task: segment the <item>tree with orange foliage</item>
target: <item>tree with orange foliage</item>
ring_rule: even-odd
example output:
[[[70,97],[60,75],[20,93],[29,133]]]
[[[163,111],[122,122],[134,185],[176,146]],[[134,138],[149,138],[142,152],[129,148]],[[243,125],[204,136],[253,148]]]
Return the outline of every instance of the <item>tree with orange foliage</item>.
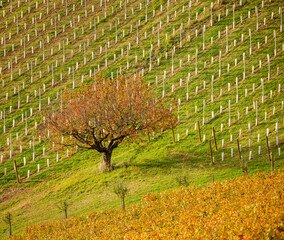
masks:
[[[138,138],[143,134],[147,134],[151,131],[161,128],[165,129],[169,126],[176,126],[177,118],[172,109],[168,106],[168,102],[163,99],[159,99],[150,91],[150,87],[145,84],[142,79],[133,77],[129,78],[123,76],[113,79],[105,79],[102,77],[97,77],[95,83],[86,85],[77,90],[71,91],[64,91],[61,103],[58,103],[50,109],[45,109],[43,118],[44,120],[43,128],[50,141],[62,146],[76,146],[80,148],[95,150],[103,154],[103,162],[104,170],[111,170],[111,158],[113,150],[126,138]]]

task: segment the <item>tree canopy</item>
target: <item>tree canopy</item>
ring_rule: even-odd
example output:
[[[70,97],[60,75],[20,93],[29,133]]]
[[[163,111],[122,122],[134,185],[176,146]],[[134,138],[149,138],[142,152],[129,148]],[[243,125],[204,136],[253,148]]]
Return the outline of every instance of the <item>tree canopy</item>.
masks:
[[[58,145],[67,146],[76,146],[80,148],[93,149],[103,154],[104,170],[111,170],[111,159],[112,151],[126,138],[141,138],[141,136],[158,129],[163,129],[170,128],[173,130],[177,123],[177,118],[174,113],[173,108],[169,106],[169,102],[164,99],[158,99],[151,91],[150,87],[143,82],[142,78],[136,77],[127,78],[122,76],[114,79],[105,79],[102,77],[97,77],[94,83],[84,85],[77,90],[69,91],[65,90],[62,95],[62,99],[50,108],[45,110],[43,116],[43,128],[46,135],[50,141]]]

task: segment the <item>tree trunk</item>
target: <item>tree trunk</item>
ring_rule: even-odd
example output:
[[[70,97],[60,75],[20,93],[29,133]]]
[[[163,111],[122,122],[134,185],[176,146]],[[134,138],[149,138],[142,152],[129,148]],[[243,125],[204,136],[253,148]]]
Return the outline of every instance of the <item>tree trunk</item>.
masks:
[[[111,150],[107,152],[104,152],[103,155],[103,169],[104,171],[108,171],[112,170],[111,161],[112,150]]]
[[[121,197],[121,206],[123,211],[125,211],[125,201],[124,197]]]

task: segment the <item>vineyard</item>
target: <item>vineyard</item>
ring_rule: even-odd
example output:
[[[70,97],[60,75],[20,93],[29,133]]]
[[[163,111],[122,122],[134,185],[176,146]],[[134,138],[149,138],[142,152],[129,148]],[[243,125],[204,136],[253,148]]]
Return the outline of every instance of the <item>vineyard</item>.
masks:
[[[284,173],[280,172],[272,176],[266,173],[260,173],[252,177],[241,177],[235,180],[227,180],[220,183],[208,184],[208,188],[201,189],[196,186],[187,188],[178,188],[172,191],[144,195],[142,205],[132,206],[125,212],[113,210],[90,214],[86,217],[77,217],[64,221],[60,221],[28,227],[21,235],[11,239],[123,239],[283,239],[284,235],[283,217],[284,204],[283,195]]]
[[[63,218],[54,205],[67,199],[72,203],[70,210],[70,217],[119,207],[119,202],[109,189],[112,181],[118,177],[127,182],[130,189],[125,205],[138,203],[145,194],[176,188],[180,184],[174,180],[185,176],[187,185],[200,185],[204,187],[213,178],[217,181],[242,175],[249,175],[273,169],[283,169],[284,118],[283,81],[284,71],[283,0],[226,1],[176,0],[143,1],[125,0],[77,0],[2,0],[0,4],[0,208],[0,218],[11,211],[16,233],[20,233],[27,225],[40,223]],[[83,84],[95,82],[98,77],[113,79],[122,75],[127,78],[142,79],[158,97],[174,99],[178,124],[174,133],[160,129],[142,137],[142,142],[135,144],[130,141],[119,146],[113,153],[113,171],[100,173],[101,154],[76,148],[56,149],[52,141],[44,141],[38,129],[44,120],[42,116],[43,110],[61,102],[65,90],[79,90]],[[185,219],[177,219],[177,214],[170,223],[161,224],[155,234],[164,234],[175,229],[172,224],[178,220],[177,232],[185,232]],[[144,204],[149,206],[149,211],[154,211],[155,200],[149,200],[159,195],[144,196]],[[138,213],[137,238],[142,237],[143,221],[148,221]],[[265,215],[264,219],[248,217],[248,224],[263,224],[271,215]],[[281,199],[271,193],[264,201],[276,201],[275,214]],[[0,237],[7,236],[7,227],[0,219]],[[140,208],[130,207],[127,214],[133,219]],[[243,223],[243,217],[236,217],[234,212],[231,224]],[[196,238],[208,233],[208,229],[198,230]],[[210,189],[203,192],[211,204]],[[276,234],[275,225],[264,228]],[[243,238],[247,237],[247,227],[243,224]],[[268,179],[275,179],[275,187],[281,173]],[[179,212],[179,208],[174,201],[169,206],[170,210],[174,206]],[[156,203],[163,200],[168,193],[163,193]],[[232,235],[241,229],[232,226]],[[100,221],[109,216],[99,213]],[[227,228],[214,231],[222,235]],[[177,199],[181,199],[185,191],[177,194]],[[225,218],[226,207],[219,219]],[[89,217],[97,222],[96,214]],[[121,219],[124,213],[115,213]],[[213,184],[217,189],[224,185]],[[68,221],[79,221],[80,217]],[[63,234],[58,230],[52,234]],[[257,234],[262,231],[256,226]],[[235,184],[230,181],[228,188]],[[162,221],[159,215],[156,222]],[[204,214],[214,210],[210,208]],[[77,231],[71,227],[68,231]],[[258,205],[255,211],[260,212]],[[192,187],[192,195],[196,187]],[[195,224],[192,228],[199,229]]]

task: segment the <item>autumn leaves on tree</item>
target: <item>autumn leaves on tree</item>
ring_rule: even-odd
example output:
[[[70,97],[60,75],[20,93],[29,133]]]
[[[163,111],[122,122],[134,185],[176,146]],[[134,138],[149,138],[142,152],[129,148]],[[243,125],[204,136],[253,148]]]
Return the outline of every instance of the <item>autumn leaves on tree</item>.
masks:
[[[141,78],[134,77],[128,78],[123,76],[113,79],[105,79],[102,77],[97,77],[94,83],[82,86],[80,89],[72,91],[64,91],[61,102],[60,100],[50,109],[45,110],[43,116],[43,124],[41,134],[48,138],[50,142],[57,145],[75,147],[95,150],[103,154],[103,162],[104,170],[111,170],[111,158],[113,150],[125,139],[136,139],[141,140],[143,135],[149,135],[150,132],[169,128],[173,131],[177,123],[177,118],[174,112],[174,107],[166,98],[158,99],[151,91],[149,86],[145,84]]]

